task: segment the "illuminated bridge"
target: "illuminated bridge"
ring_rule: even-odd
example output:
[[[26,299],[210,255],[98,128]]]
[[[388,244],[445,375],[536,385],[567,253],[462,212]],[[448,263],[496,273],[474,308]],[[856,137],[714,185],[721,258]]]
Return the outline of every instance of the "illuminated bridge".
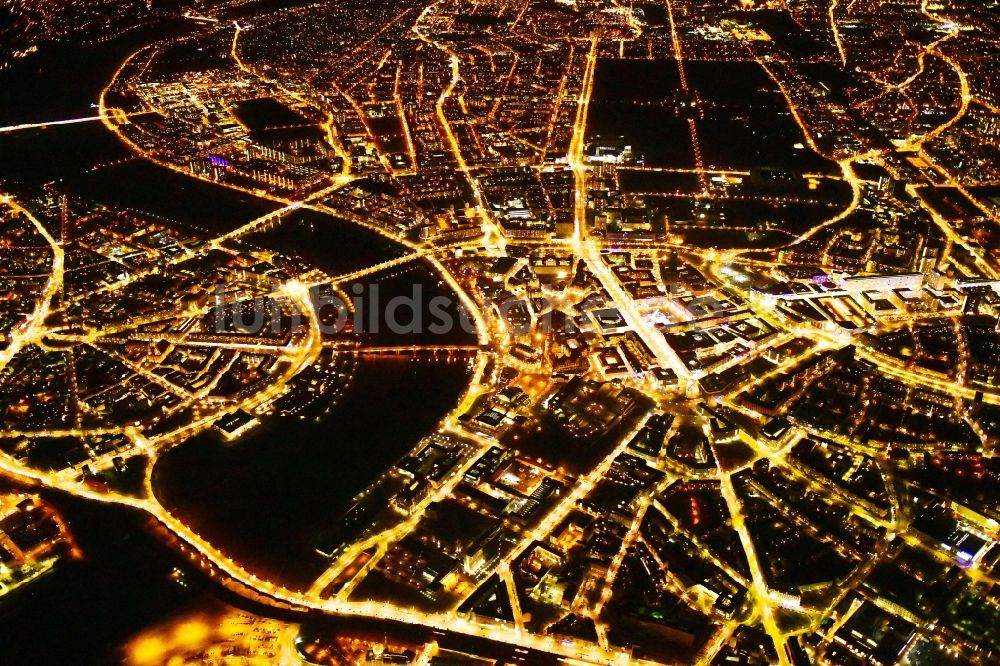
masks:
[[[472,358],[481,351],[487,350],[487,346],[473,345],[422,345],[400,346],[354,346],[333,342],[324,343],[325,348],[359,356],[413,357],[448,360]]]

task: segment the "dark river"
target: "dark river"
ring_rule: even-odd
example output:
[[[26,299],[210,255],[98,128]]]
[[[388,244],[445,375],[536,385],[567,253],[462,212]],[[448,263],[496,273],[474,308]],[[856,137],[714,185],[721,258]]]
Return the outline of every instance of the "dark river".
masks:
[[[353,497],[424,436],[454,406],[466,384],[469,368],[463,363],[387,360],[361,361],[346,395],[322,421],[288,419],[266,423],[235,443],[223,443],[210,433],[187,441],[166,454],[155,467],[155,487],[162,502],[190,522],[205,538],[247,562],[248,567],[304,585],[324,568],[314,549],[315,541]],[[90,504],[56,493],[45,496],[65,515],[85,554],[83,561],[61,563],[54,572],[0,602],[0,664],[116,664],[120,647],[129,637],[183,608],[233,599],[193,571],[185,588],[167,579],[173,567],[188,569],[183,561],[146,531],[141,518],[121,509]],[[98,122],[0,134],[0,180],[5,191],[27,195],[46,182],[61,181],[70,192],[113,207],[132,208],[211,232],[235,228],[275,208],[273,203],[201,182],[135,158]],[[167,20],[135,30],[103,44],[85,48],[55,47],[26,58],[0,74],[0,126],[94,115],[92,104],[121,61],[143,44],[194,29],[192,22]],[[400,255],[401,251],[380,236],[328,216],[290,219],[280,228],[254,237],[249,242],[298,256],[336,275]],[[380,278],[391,293],[404,292],[419,282],[431,295],[443,291],[432,272],[418,266]],[[447,341],[470,344],[472,336],[456,335]],[[393,338],[381,336],[377,344],[392,344]]]

